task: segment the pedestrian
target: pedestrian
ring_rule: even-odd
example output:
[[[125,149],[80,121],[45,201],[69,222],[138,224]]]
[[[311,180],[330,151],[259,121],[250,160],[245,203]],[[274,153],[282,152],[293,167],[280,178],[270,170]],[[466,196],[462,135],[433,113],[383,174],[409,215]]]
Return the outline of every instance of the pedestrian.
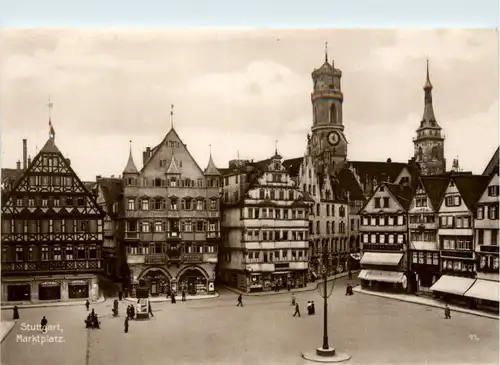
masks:
[[[13,308],[13,319],[15,320],[19,319],[19,314],[18,307],[15,305]]]
[[[133,305],[131,305],[131,319],[134,319],[135,315],[135,309]]]
[[[92,319],[90,314],[88,314],[86,321],[85,319],[86,328],[92,328]]]
[[[184,288],[182,291],[182,301],[186,301],[186,294]]]
[[[124,333],[128,333],[129,325],[129,320],[128,315],[125,319],[124,326]]]
[[[118,293],[119,299],[121,302],[123,295],[123,293],[120,289]]]
[[[312,305],[311,301],[308,301],[307,304],[307,308],[306,306],[308,314],[308,315],[312,315]]]
[[[451,319],[451,311],[448,305],[446,303],[444,311],[445,317],[445,319]]]
[[[237,300],[237,307],[239,306],[243,307],[242,299],[242,295],[240,293]]]
[[[86,305],[86,310],[89,311],[89,307],[90,305],[89,300],[86,300],[85,307]]]
[[[352,280],[352,273],[349,269],[348,275],[348,279],[351,280]]]
[[[46,332],[46,327],[48,322],[45,316],[44,315],[41,321],[41,328],[43,332]]]
[[[292,300],[291,305],[294,306],[296,302],[296,299],[294,293],[292,293]]]
[[[171,303],[174,304],[176,303],[175,295],[172,291],[171,296]]]
[[[346,289],[346,294],[345,292],[346,297],[348,295],[350,295],[350,284],[347,284]]]
[[[315,315],[315,305],[313,300],[311,303],[311,309],[312,315]]]
[[[151,305],[152,304],[148,303],[148,314],[149,314],[153,317],[154,317]]]
[[[295,317],[298,313],[298,317],[300,317],[300,312],[299,305],[297,302],[295,305],[295,311],[293,315]]]

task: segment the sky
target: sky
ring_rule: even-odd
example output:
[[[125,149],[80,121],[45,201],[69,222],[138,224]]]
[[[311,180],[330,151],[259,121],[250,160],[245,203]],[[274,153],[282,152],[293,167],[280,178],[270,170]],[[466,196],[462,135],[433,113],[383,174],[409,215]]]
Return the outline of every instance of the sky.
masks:
[[[348,159],[354,161],[406,161],[413,156],[413,138],[423,114],[426,59],[429,58],[435,115],[445,135],[445,155],[448,167],[458,155],[462,170],[481,173],[498,146],[498,33],[492,29],[462,30],[288,29],[149,29],[135,30],[113,29],[69,29],[0,29],[0,98],[2,167],[15,167],[17,160],[22,159],[22,139],[27,137],[29,154],[33,157],[48,139],[49,95],[52,103],[51,116],[56,133],[56,144],[82,180],[92,181],[96,175],[119,177],[126,165],[131,141],[133,157],[138,168],[142,168],[142,150],[160,143],[170,128],[170,105],[174,104],[174,127],[202,169],[206,167],[211,152],[217,167],[227,167],[229,160],[237,158],[264,159],[273,155],[277,139],[279,152],[285,159],[303,156],[312,123],[311,91],[313,86],[310,72],[322,65],[327,41],[329,59],[342,71],[343,119],[348,146]]]

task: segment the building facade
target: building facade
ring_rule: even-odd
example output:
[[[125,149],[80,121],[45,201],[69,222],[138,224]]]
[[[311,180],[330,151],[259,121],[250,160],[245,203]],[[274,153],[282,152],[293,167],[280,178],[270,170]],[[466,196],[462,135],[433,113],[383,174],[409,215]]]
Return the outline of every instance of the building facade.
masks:
[[[422,176],[419,180],[414,196],[411,202],[408,214],[410,268],[408,277],[409,281],[409,288],[411,292],[428,292],[430,288],[440,277],[440,252],[438,240],[438,228],[439,222],[438,211],[449,179],[445,176],[441,177],[432,177]]]
[[[217,254],[220,241],[220,173],[215,166],[211,155],[207,167],[204,172],[193,158],[175,130],[171,128],[161,143],[153,148],[147,148],[143,155],[143,167],[140,172],[136,167],[131,154],[123,174],[125,209],[125,231],[124,238],[131,281],[131,289],[133,296],[140,281],[149,287],[150,295],[155,296],[171,292],[175,293],[183,290],[189,295],[200,295],[214,292],[215,269],[217,262]]]
[[[382,182],[376,189],[374,193],[363,208],[361,212],[361,223],[360,232],[362,236],[361,251],[362,251],[361,264],[362,270],[359,275],[362,287],[376,290],[391,291],[407,291],[407,275],[407,249],[408,245],[407,228],[407,213],[413,193],[411,187],[406,184],[400,185]]]
[[[282,158],[277,152],[269,159],[255,163],[247,161],[230,161],[230,168],[225,171],[223,193],[224,205],[222,222],[223,236],[223,248],[220,253],[218,274],[221,281],[246,292],[276,290],[280,288],[300,288],[306,284],[308,271],[308,233],[309,227],[308,214],[311,204],[311,200],[306,193],[301,192],[282,162]]]
[[[97,204],[94,195],[88,191],[71,167],[70,160],[64,157],[55,144],[55,134],[51,133],[50,138],[12,187],[2,198],[2,302],[31,302],[62,301],[76,299],[87,299],[96,300],[99,294],[98,275],[102,273],[103,213]]]
[[[321,268],[323,266],[324,248],[326,245],[327,259],[326,267],[328,276],[348,270],[348,259],[350,251],[349,230],[349,203],[347,190],[342,187],[336,177],[316,171],[313,157],[309,155],[304,158],[300,173],[300,180],[302,191],[306,191],[312,198],[314,203],[310,212],[309,249],[309,267],[310,279],[321,277]]]
[[[437,123],[434,112],[432,98],[432,91],[433,87],[430,81],[429,72],[429,65],[427,61],[427,75],[424,87],[425,96],[424,99],[424,110],[423,117],[416,132],[417,134],[413,140],[414,146],[414,157],[416,161],[420,166],[422,175],[438,175],[446,172],[446,161],[444,155],[444,137],[441,133],[442,128]]]

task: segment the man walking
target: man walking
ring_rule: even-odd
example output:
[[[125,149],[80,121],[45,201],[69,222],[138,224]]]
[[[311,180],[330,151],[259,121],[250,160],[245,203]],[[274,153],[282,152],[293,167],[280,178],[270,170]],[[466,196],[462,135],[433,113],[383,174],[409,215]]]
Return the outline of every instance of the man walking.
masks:
[[[87,312],[88,310],[89,312],[89,308],[90,304],[88,300],[87,300],[85,304]]]
[[[152,315],[150,316],[153,317],[154,317],[152,309],[150,302],[148,302],[148,314]]]
[[[351,270],[349,270],[348,275],[348,279],[351,280],[352,280],[352,274]]]
[[[300,312],[299,305],[297,302],[295,305],[295,313],[293,315],[294,318],[298,313],[298,317],[300,317]]]
[[[448,305],[446,303],[444,311],[445,317],[445,319],[451,319],[451,311]]]
[[[42,331],[43,332],[45,333],[46,331],[46,327],[48,322],[45,316],[44,315],[41,321],[41,325]]]
[[[180,301],[186,301],[186,294],[184,288],[182,291],[182,300]]]
[[[124,333],[128,333],[129,325],[129,320],[128,315],[125,319],[124,326]]]
[[[242,299],[242,295],[240,293],[237,300],[238,301],[237,306],[237,307],[239,306],[243,307]]]

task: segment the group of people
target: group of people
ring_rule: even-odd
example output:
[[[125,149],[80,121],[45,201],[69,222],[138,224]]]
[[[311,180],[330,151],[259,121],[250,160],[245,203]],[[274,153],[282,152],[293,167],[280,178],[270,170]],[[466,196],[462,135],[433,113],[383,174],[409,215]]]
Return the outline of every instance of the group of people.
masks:
[[[172,305],[176,303],[175,293],[174,293],[169,290],[167,293],[167,298],[169,298],[170,297]],[[185,290],[182,290],[181,293],[181,301],[186,301],[186,294]]]
[[[100,329],[100,322],[97,315],[94,310],[93,308],[91,312],[92,313],[89,313],[86,320],[84,321],[86,325],[86,328],[99,329]]]

